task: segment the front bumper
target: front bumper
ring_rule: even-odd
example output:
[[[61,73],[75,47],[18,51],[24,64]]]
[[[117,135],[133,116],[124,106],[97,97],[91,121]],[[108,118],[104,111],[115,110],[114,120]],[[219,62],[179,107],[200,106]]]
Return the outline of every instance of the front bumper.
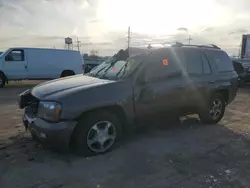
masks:
[[[72,121],[66,122],[68,121],[60,122],[56,123],[48,122],[35,116],[28,107],[27,107],[23,116],[23,122],[25,127],[29,130],[33,137],[35,137],[38,141],[44,145],[62,150],[68,150],[71,138],[71,136],[76,125],[76,121]]]

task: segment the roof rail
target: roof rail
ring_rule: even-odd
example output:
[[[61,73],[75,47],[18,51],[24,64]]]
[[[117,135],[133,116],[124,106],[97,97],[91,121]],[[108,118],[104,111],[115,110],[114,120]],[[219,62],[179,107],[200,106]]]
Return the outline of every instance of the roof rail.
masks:
[[[219,49],[221,49],[219,47],[213,44],[203,45],[197,45],[183,44],[179,42],[176,42],[176,44],[173,44],[172,47],[180,47],[184,46],[197,47],[214,48]]]

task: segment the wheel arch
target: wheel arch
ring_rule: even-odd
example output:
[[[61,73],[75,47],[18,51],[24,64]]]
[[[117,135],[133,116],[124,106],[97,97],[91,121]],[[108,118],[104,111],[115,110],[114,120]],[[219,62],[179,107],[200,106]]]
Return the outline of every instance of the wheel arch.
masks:
[[[1,70],[0,71],[0,76],[3,76],[5,79],[6,83],[8,83],[8,79],[5,73]]]
[[[119,105],[115,104],[114,105],[110,105],[106,106],[97,107],[90,109],[87,110],[81,113],[81,115],[76,118],[77,122],[80,118],[82,118],[91,113],[93,113],[97,111],[107,111],[113,114],[115,114],[120,121],[122,125],[123,130],[124,129],[126,124],[128,123],[128,119],[124,109]]]
[[[227,89],[219,89],[213,92],[215,93],[212,94],[220,94],[223,98],[225,101],[227,105],[229,101],[229,90]]]
[[[75,72],[74,71],[69,69],[66,69],[62,71],[60,77],[64,76],[66,73],[72,73],[72,75],[75,75]]]
[[[127,128],[128,119],[123,108],[121,106],[117,105],[108,105],[110,106],[105,106],[93,108],[94,109],[89,109],[81,113],[81,115],[76,118],[76,121],[78,121],[82,118],[83,118],[92,113],[94,113],[100,111],[106,111],[116,115],[121,124],[122,128],[122,132],[126,132]],[[74,128],[74,130],[72,132],[69,144],[69,147],[72,148],[73,146],[73,137],[75,134],[76,129],[77,131],[77,124]]]

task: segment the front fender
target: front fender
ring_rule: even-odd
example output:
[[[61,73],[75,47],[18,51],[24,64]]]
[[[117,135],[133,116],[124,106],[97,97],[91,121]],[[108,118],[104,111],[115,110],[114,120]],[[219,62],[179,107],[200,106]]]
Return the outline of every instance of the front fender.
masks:
[[[62,109],[61,118],[71,120],[76,119],[84,113],[96,109],[104,108],[112,106],[119,106],[124,112],[128,120],[128,121],[132,121],[135,116],[134,107],[133,94],[133,90],[131,84],[124,82],[119,82],[119,83],[96,87],[90,88],[81,92],[75,93],[60,101],[63,105]]]

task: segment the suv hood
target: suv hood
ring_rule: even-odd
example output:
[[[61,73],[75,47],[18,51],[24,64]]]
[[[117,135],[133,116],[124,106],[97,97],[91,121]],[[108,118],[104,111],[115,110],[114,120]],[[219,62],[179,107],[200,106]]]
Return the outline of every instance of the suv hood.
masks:
[[[114,82],[115,81],[107,80],[103,80],[98,78],[86,76],[85,76],[81,74],[80,75],[72,76],[67,77],[53,80],[48,82],[46,82],[34,87],[31,91],[32,95],[41,100],[51,95],[59,94],[60,92],[60,95],[65,92],[71,90],[85,89],[91,87],[108,83]]]

